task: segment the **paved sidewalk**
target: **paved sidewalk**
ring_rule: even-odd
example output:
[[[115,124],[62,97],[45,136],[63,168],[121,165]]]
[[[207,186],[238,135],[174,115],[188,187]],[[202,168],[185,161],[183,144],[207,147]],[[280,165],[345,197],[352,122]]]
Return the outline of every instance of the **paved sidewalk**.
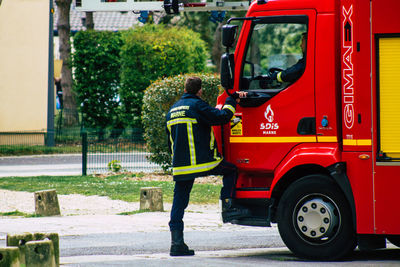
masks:
[[[61,236],[102,233],[155,232],[165,232],[169,231],[168,224],[171,204],[164,204],[165,212],[147,212],[130,215],[89,215],[67,216],[42,217],[26,218],[18,218],[2,217],[0,221],[0,240],[5,238],[6,233],[29,232],[42,232],[47,233],[56,232]],[[228,231],[244,229],[248,229],[248,227],[228,224],[223,224],[221,219],[218,205],[189,205],[185,214],[185,231],[195,231],[199,230],[216,231]],[[258,229],[265,231],[272,228],[265,228],[253,227],[252,229]],[[140,203],[132,203],[135,207]]]
[[[4,157],[0,157],[0,177],[21,176],[30,176],[53,175],[82,175],[82,156],[79,154],[56,154],[54,155],[44,155],[22,156]]]
[[[96,238],[111,236],[120,233],[126,236],[138,236],[138,234],[152,233],[163,236],[162,242],[168,249],[169,233],[168,223],[171,204],[164,204],[165,212],[147,212],[130,215],[79,215],[44,217],[20,218],[0,217],[0,247],[5,245],[5,239],[7,234],[11,234],[27,232],[34,233],[58,233],[63,244],[60,248],[64,247],[66,242],[71,242],[64,239],[84,240],[93,238],[102,246]],[[221,219],[218,205],[189,205],[185,214],[185,233],[193,232],[197,234],[200,233],[211,232],[226,233],[242,231],[248,231],[249,227],[227,224],[223,224]],[[87,266],[96,266],[101,263],[105,266],[112,263],[115,264],[119,262],[135,262],[151,258],[156,261],[170,257],[165,253],[160,254],[114,255],[100,255],[75,255],[77,256],[65,255],[60,257],[60,262],[64,265],[80,266],[81,264],[92,263]],[[264,235],[269,232],[273,235],[277,236],[277,228],[264,228],[252,227],[251,231],[262,231]],[[234,251],[217,253],[220,256],[226,256],[233,255]],[[114,243],[123,246],[125,241],[114,241]],[[138,207],[140,203],[132,203],[132,205]],[[201,252],[197,254],[200,256]]]

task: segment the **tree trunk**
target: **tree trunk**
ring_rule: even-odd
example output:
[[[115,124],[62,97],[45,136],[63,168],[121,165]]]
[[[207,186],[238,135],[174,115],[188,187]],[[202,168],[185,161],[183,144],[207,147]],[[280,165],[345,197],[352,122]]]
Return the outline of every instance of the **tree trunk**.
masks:
[[[215,65],[216,66],[216,70],[219,74],[220,70],[220,62],[221,56],[223,53],[223,48],[221,43],[222,39],[221,35],[222,29],[222,23],[219,23],[214,33],[214,41],[212,49],[212,61]]]
[[[59,37],[59,42],[60,44],[59,48],[60,56],[63,61],[62,72],[62,77],[61,84],[63,92],[64,112],[64,126],[74,126],[78,124],[78,115],[75,98],[75,94],[72,90],[72,82],[71,59],[70,29],[70,22],[69,18],[70,8],[72,0],[55,0],[56,4],[58,8],[58,17],[57,26]]]
[[[94,30],[94,25],[93,12],[86,12],[86,30]]]

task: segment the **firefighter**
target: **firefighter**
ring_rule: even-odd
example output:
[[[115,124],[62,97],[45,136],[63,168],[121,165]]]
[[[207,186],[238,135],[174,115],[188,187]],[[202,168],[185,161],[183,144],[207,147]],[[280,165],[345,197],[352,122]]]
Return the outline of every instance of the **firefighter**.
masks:
[[[237,218],[248,216],[248,210],[238,208],[233,206],[232,200],[237,176],[237,170],[235,165],[224,160],[217,150],[215,138],[211,126],[228,123],[234,114],[236,105],[239,101],[239,97],[246,97],[246,92],[241,92],[235,93],[226,99],[225,104],[221,110],[212,107],[207,103],[201,99],[202,91],[201,85],[202,81],[199,77],[191,77],[186,80],[184,93],[180,99],[173,105],[166,116],[167,124],[168,143],[172,153],[173,171],[173,178],[175,182],[174,195],[169,225],[171,233],[171,243],[170,256],[185,256],[194,255],[194,251],[189,249],[187,245],[184,243],[183,234],[184,223],[183,222],[184,211],[188,205],[190,194],[195,178],[210,175],[223,175],[223,185],[220,198],[222,201],[222,215],[224,222]]]
[[[273,72],[271,76],[272,80],[275,80],[282,83],[283,82],[290,82],[292,83],[299,79],[303,73],[305,69],[306,52],[307,32],[302,33],[302,39],[300,47],[301,47],[303,56],[296,64],[292,66],[287,69],[286,70]]]

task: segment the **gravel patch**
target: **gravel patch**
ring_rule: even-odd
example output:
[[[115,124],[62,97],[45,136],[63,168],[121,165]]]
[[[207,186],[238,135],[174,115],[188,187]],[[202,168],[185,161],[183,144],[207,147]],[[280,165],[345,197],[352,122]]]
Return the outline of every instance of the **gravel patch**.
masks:
[[[109,215],[132,211],[139,209],[139,202],[128,202],[117,200],[112,200],[108,197],[94,196],[86,196],[75,194],[69,195],[58,195],[60,209],[63,216],[76,215]],[[0,190],[0,212],[7,212],[18,211],[26,213],[34,213],[35,211],[34,193],[4,190]]]
[[[0,216],[0,240],[4,239],[7,233],[34,232],[39,232],[48,233],[57,232],[60,236],[105,233],[162,232],[169,231],[168,224],[170,217],[171,204],[164,202],[164,212],[151,212],[139,213],[126,216],[116,215],[120,213],[135,211],[139,210],[140,202],[128,202],[117,200],[112,200],[108,197],[94,196],[86,196],[75,194],[71,195],[58,195],[59,203],[61,212],[61,216],[27,218],[14,216]],[[189,204],[185,214],[185,231],[231,231],[244,230],[248,227],[229,224],[223,224],[221,220],[220,209],[219,204],[209,204],[205,205]],[[18,211],[30,214],[35,213],[34,193],[4,190],[0,189],[0,212],[9,212]],[[203,180],[198,178],[196,183],[215,181],[216,183],[220,182],[220,177],[208,177]],[[145,179],[156,179],[160,180],[160,177],[147,178]],[[259,231],[265,231],[265,228],[260,228]],[[130,179],[144,179],[143,178],[127,178]]]
[[[62,216],[81,215],[115,215],[124,212],[129,212],[139,210],[140,204],[139,202],[127,202],[119,200],[112,200],[108,197],[98,196],[86,196],[77,194],[63,195],[58,194],[59,205]],[[30,214],[34,213],[35,211],[34,193],[17,191],[4,190],[0,189],[0,213],[18,211]],[[142,177],[126,177],[126,179],[134,181],[168,181],[173,183],[172,176],[168,175],[154,174],[147,174]],[[195,180],[195,183],[200,184],[208,183],[222,185],[222,180],[220,176],[207,176]],[[210,205],[189,205],[188,211],[192,210],[194,212],[202,212],[210,208],[215,209],[218,205],[212,204]],[[168,203],[164,203],[164,209],[169,212],[172,206]],[[101,177],[107,175],[95,175]]]

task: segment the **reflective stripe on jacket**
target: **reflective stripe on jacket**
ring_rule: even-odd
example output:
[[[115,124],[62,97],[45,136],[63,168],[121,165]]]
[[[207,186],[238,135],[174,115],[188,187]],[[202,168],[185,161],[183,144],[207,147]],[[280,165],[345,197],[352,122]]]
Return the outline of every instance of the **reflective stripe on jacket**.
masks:
[[[235,111],[236,102],[232,97],[228,97],[225,104],[221,110],[212,107],[207,103],[195,95],[186,93],[171,107],[166,117],[167,123],[168,142],[172,153],[174,180],[187,180],[202,176],[208,171],[213,169],[222,161],[222,157],[218,152],[214,134],[212,130],[211,126],[224,124],[229,122]]]

